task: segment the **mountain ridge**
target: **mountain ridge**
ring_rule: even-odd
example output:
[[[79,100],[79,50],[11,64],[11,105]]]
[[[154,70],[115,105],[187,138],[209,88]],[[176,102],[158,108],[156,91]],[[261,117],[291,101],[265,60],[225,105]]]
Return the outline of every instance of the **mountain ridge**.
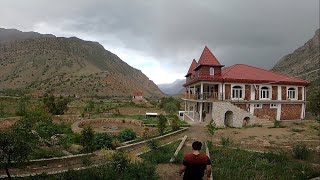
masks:
[[[113,53],[104,49],[102,45],[97,42],[85,41],[76,37],[67,38],[63,37],[48,36],[40,37],[36,34],[36,38],[14,39],[8,41],[0,40],[0,89],[10,89],[25,88],[34,91],[51,91],[56,94],[65,95],[90,96],[131,96],[133,91],[141,90],[145,96],[163,96],[161,90],[145,75],[141,71],[130,66]]]

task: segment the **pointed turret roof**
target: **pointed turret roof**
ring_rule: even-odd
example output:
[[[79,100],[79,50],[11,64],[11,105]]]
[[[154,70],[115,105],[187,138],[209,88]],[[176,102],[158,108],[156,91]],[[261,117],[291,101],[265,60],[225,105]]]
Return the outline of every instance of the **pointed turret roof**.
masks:
[[[204,65],[209,66],[221,66],[222,68],[223,64],[222,66],[219,61],[217,59],[209,49],[206,45],[203,51],[199,60],[198,65],[196,69],[199,67]]]
[[[193,59],[192,64],[191,64],[187,74],[185,77],[191,74],[193,74],[194,69],[198,66],[198,64],[195,59]]]

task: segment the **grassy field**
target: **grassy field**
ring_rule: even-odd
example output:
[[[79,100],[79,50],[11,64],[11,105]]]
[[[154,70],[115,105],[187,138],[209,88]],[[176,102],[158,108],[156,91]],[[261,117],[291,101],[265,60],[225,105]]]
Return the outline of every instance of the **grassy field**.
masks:
[[[242,150],[237,149],[233,149],[222,147],[209,146],[212,163],[213,173],[214,179],[281,179],[309,179],[315,177],[320,176],[320,170],[312,167],[303,162],[291,159],[284,154],[262,153],[250,152]]]
[[[172,143],[158,148],[159,149],[153,150],[152,150],[149,152],[141,155],[140,157],[149,162],[157,164],[164,163],[169,163],[170,160],[180,143],[182,141],[180,140]]]

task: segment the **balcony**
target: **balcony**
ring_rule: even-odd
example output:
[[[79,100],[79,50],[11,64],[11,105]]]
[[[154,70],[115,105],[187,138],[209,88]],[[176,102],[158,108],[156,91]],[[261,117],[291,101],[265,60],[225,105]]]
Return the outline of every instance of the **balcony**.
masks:
[[[201,94],[201,93],[192,94],[190,93],[185,93],[184,96],[185,99],[200,100],[218,101],[222,101],[224,96],[224,93],[214,92],[210,93],[212,92],[205,92]],[[231,99],[229,98],[231,97],[227,98],[227,99]]]

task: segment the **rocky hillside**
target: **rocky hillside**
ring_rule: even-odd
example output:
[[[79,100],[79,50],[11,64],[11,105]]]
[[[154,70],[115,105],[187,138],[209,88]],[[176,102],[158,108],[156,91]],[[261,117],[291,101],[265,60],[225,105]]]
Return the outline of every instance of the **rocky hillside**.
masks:
[[[31,39],[47,37],[55,37],[54,35],[48,34],[42,34],[35,32],[24,32],[14,29],[8,29],[0,28],[0,41],[12,41],[16,40]]]
[[[312,39],[311,39],[302,46],[296,50],[292,53],[285,56],[280,60],[278,62],[271,70],[277,72],[290,75],[297,76],[313,71],[320,68],[320,29],[318,29]],[[316,80],[320,81],[319,74],[320,74],[319,70],[314,72],[300,77],[300,78],[314,82],[316,82]]]
[[[138,90],[143,91],[145,96],[162,96],[160,89],[139,70],[133,68],[123,61],[116,55],[104,49],[103,46],[96,42],[85,41],[77,38],[68,38],[49,36],[44,37],[28,38],[23,40],[7,41],[0,41],[0,90],[9,89],[28,89],[32,92],[36,92],[41,93],[47,91],[51,91],[55,94],[68,95],[76,95],[81,97],[88,96],[131,96],[132,92]]]
[[[183,84],[185,83],[185,79],[179,79],[175,80],[173,83],[165,84],[158,84],[158,86],[161,90],[163,92],[169,95],[174,95],[181,94],[185,91],[184,90]]]

